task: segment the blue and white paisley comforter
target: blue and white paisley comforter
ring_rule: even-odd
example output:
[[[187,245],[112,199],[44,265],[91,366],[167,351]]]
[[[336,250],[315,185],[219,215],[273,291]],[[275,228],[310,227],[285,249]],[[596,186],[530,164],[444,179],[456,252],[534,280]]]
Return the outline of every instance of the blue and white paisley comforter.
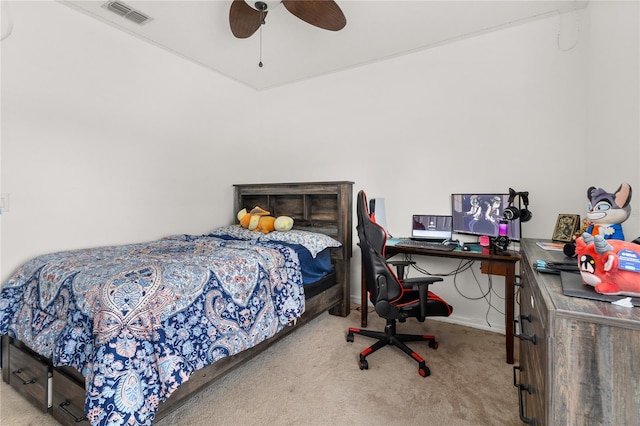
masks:
[[[11,277],[0,293],[0,334],[7,334],[22,341],[37,352],[51,359],[55,366],[73,366],[83,373],[86,384],[86,414],[93,425],[151,425],[158,403],[164,400],[197,370],[222,358],[233,355],[271,337],[304,312],[304,297],[298,257],[292,249],[274,242],[232,241],[203,236],[177,236],[150,243],[105,247],[43,255],[28,262]]]

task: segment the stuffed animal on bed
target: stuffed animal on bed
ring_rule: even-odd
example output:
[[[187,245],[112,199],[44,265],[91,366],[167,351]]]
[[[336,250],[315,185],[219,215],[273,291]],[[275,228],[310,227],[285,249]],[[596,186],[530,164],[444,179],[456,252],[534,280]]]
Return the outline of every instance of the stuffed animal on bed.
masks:
[[[587,198],[589,202],[586,220],[587,224],[586,233],[593,235],[598,235],[606,239],[624,240],[625,239],[621,224],[629,218],[631,210],[630,204],[632,191],[629,183],[622,183],[615,193],[610,193],[601,188],[591,187],[587,190]],[[574,257],[576,253],[576,244],[573,242],[565,244],[563,252],[570,257]]]
[[[613,239],[607,240],[601,235],[593,235],[586,233],[576,240],[576,249],[579,269],[582,277],[583,283],[593,286],[597,293],[615,295],[640,296],[640,244]]]
[[[258,206],[256,206],[251,211],[247,212],[246,208],[238,212],[237,218],[241,227],[257,232],[268,233],[275,230],[284,232],[292,229],[294,221],[290,216],[280,216],[276,218],[270,215],[270,212],[265,210]]]

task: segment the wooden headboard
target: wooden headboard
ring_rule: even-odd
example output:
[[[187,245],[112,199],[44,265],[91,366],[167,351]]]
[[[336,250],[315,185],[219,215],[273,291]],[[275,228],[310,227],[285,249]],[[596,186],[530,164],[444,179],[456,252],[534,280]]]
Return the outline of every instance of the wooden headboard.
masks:
[[[342,243],[342,248],[332,250],[332,258],[339,282],[342,287],[342,299],[339,305],[332,309],[331,313],[343,316],[348,315],[350,302],[350,262],[352,255],[352,212],[353,182],[345,181],[333,182],[275,183],[259,184],[235,184],[234,215],[243,208],[251,209],[257,205],[269,211],[275,217],[287,215],[294,219],[294,229],[302,230],[326,234]]]

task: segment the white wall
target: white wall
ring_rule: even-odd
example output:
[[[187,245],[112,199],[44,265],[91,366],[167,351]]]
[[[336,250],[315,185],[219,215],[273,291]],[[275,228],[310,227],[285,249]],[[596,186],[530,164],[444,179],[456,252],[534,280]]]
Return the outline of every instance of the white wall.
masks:
[[[589,153],[584,164],[583,174],[584,188],[594,185],[613,191],[623,182],[628,182],[635,191],[632,201],[632,215],[623,225],[626,240],[631,240],[640,236],[640,109],[639,105],[640,93],[640,1],[626,1],[624,2],[591,2],[589,7],[590,19],[588,30],[588,110],[585,152]]]
[[[148,240],[176,233],[202,233],[232,220],[232,183],[283,181],[352,180],[370,195],[386,197],[388,226],[393,234],[406,236],[411,212],[448,213],[451,192],[529,190],[534,218],[522,228],[525,237],[549,238],[558,213],[584,213],[586,187],[593,185],[614,189],[623,180],[638,188],[639,126],[628,122],[638,115],[638,2],[594,4],[580,14],[581,24],[576,46],[566,52],[558,48],[559,17],[545,19],[382,62],[258,93],[52,1],[11,3],[14,33],[2,43],[2,193],[11,193],[11,211],[0,216],[2,235],[1,277],[3,282],[28,258],[48,251]],[[455,306],[454,321],[503,331],[503,316],[483,300],[471,301],[458,294],[450,277],[435,290]],[[616,137],[606,141],[611,152],[624,150],[615,167],[594,176],[591,152],[602,138],[615,132]],[[466,296],[477,296],[490,282],[477,268],[456,278],[456,285]],[[494,277],[493,304],[502,310],[503,279]],[[453,262],[422,263],[435,273],[455,269]],[[635,215],[630,221],[634,236],[640,235],[637,198],[633,202]],[[357,297],[360,270],[354,266],[352,294]],[[361,258],[354,247],[354,265]],[[611,44],[619,51],[611,55]]]
[[[204,232],[218,222],[231,220],[231,183],[241,178],[227,165],[231,159],[244,157],[243,136],[233,124],[251,92],[246,88],[96,21],[56,2],[23,2],[10,4],[15,23],[13,34],[2,43],[3,68],[2,89],[3,114],[2,119],[2,191],[11,194],[11,211],[3,216],[3,279],[21,262],[36,253],[58,249],[145,240],[179,232]]]

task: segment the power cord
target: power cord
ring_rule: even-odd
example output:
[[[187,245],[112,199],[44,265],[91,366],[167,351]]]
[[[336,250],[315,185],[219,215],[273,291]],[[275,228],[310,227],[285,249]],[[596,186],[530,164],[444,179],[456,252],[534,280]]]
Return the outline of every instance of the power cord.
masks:
[[[506,314],[496,306],[494,304],[492,299],[494,295],[501,300],[506,299],[497,293],[493,285],[492,275],[488,274],[488,287],[485,292],[475,270],[471,267],[475,264],[475,260],[467,260],[461,259],[457,267],[450,272],[440,273],[434,273],[425,268],[419,266],[415,263],[411,264],[404,276],[409,277],[409,269],[413,269],[422,274],[430,276],[446,277],[453,276],[453,283],[456,290],[462,297],[470,301],[485,300],[488,305],[485,317],[485,321],[489,327],[493,327],[489,319],[489,315],[492,309],[502,315]],[[466,295],[460,288],[458,284],[458,274],[471,269],[471,273],[481,293],[480,296],[475,297]],[[404,260],[411,261],[412,259],[411,254],[404,254]]]
[[[454,276],[461,272],[471,268],[474,262],[473,260],[461,260],[457,268],[449,272],[443,273],[433,273],[424,268],[417,266],[417,263],[411,264],[411,268],[415,270],[424,275],[442,277]],[[405,254],[403,260],[412,261],[412,258],[410,254]],[[409,278],[409,270],[407,270],[406,277]]]
[[[485,299],[488,305],[487,310],[485,316],[485,320],[489,327],[493,327],[488,318],[491,309],[493,309],[501,315],[505,315],[506,314],[502,311],[492,303],[492,295],[496,295],[500,299],[505,300],[501,297],[495,291],[493,284],[492,275],[488,275],[488,293]],[[480,283],[474,271],[472,272],[480,289],[481,288]]]

